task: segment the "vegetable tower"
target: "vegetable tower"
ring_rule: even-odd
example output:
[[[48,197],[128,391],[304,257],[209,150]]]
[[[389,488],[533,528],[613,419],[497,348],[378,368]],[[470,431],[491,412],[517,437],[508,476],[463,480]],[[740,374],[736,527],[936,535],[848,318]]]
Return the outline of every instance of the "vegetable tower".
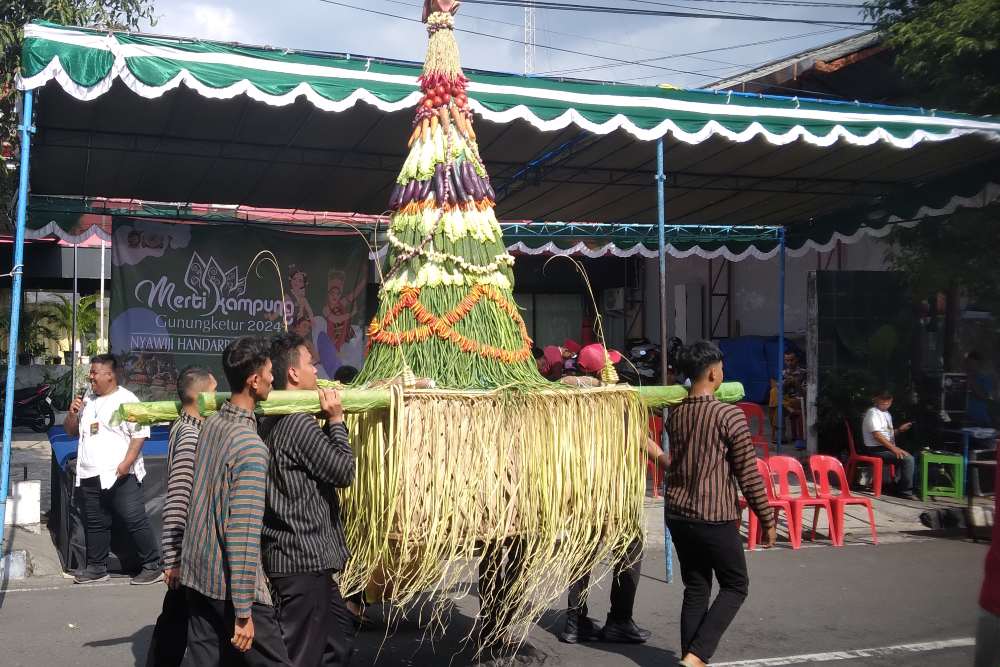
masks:
[[[615,562],[641,533],[644,464],[642,453],[648,413],[635,389],[623,385],[581,390],[547,382],[537,371],[525,325],[512,298],[512,267],[494,211],[495,196],[478,149],[453,29],[456,4],[451,0],[427,0],[423,16],[430,38],[420,85],[423,91],[409,143],[409,153],[390,195],[389,245],[378,312],[369,328],[369,355],[355,385],[372,387],[402,377],[403,383],[392,383],[391,407],[359,413],[348,420],[358,467],[354,484],[340,494],[351,557],[340,582],[346,594],[363,589],[390,599],[398,606],[423,605],[441,628],[448,622],[449,595],[423,595],[463,589],[481,568],[491,580],[505,570],[503,552],[518,566],[506,568],[507,585],[479,590],[485,621],[482,644],[523,639],[531,623],[571,585],[603,558]],[[416,388],[416,378],[433,379],[434,389]]]
[[[453,29],[456,4],[445,2],[425,11],[429,43],[422,76],[418,77],[423,93],[409,141],[409,152],[390,196],[391,223],[387,234],[389,247],[378,313],[369,327],[369,351],[359,382],[398,376],[407,368],[416,376],[433,379],[439,388],[477,389],[543,384],[530,350],[532,344],[513,298],[512,256],[507,253],[494,211],[495,195],[479,153]]]

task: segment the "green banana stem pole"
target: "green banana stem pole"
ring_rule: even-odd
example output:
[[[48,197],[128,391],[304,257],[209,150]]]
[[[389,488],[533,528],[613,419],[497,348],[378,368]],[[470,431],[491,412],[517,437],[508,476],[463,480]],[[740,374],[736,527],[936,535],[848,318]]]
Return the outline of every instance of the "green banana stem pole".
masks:
[[[318,392],[310,390],[289,391],[271,391],[267,400],[258,404],[256,412],[260,415],[283,415],[302,412],[317,414],[320,410]],[[176,420],[182,407],[179,401],[158,401],[152,402],[123,404],[114,417],[115,424],[124,421],[145,425]],[[345,388],[340,390],[341,400],[346,413],[358,413],[390,407],[390,390],[384,389]],[[686,389],[679,385],[664,386],[645,386],[636,388],[644,404],[652,410],[679,404],[687,395]],[[198,397],[199,412],[206,416],[215,412],[231,395],[227,392],[201,393]],[[743,386],[736,381],[723,384],[715,394],[723,402],[736,402],[744,397]],[[559,387],[550,391],[565,391]],[[450,392],[440,391],[444,396]]]

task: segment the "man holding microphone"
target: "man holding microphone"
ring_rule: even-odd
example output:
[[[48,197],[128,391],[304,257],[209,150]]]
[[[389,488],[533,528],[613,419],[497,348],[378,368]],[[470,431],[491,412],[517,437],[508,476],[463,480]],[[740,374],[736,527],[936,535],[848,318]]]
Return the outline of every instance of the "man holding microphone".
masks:
[[[116,515],[123,521],[133,540],[142,569],[130,582],[139,585],[152,584],[162,580],[157,543],[146,514],[141,484],[146,472],[141,452],[144,440],[149,436],[149,429],[126,422],[111,426],[112,416],[122,403],[139,401],[132,392],[117,384],[117,359],[108,353],[93,357],[89,373],[90,391],[73,400],[63,426],[69,436],[79,438],[76,477],[76,483],[85,521],[87,565],[74,579],[78,585],[108,580],[107,562],[111,539],[112,515]]]

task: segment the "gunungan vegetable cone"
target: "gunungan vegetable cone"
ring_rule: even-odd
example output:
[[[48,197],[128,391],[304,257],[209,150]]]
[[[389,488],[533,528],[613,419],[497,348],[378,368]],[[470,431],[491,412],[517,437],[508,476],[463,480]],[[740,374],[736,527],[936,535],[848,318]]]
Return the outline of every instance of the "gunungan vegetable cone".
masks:
[[[393,386],[389,409],[348,416],[348,423],[357,460],[356,481],[340,494],[351,557],[340,579],[346,595],[362,590],[392,600],[392,610],[416,606],[430,629],[447,627],[451,592],[465,588],[483,566],[493,580],[500,560],[490,555],[504,548],[518,565],[507,568],[505,585],[481,589],[480,646],[524,638],[533,623],[597,562],[618,563],[632,541],[641,537],[647,411],[636,390],[623,385],[583,391],[547,382],[537,371],[525,327],[513,300],[512,258],[507,254],[494,212],[494,194],[478,151],[453,32],[454,0],[426,0],[425,17],[430,38],[421,84],[424,92],[410,141],[410,151],[390,197],[389,250],[378,312],[369,329],[369,353],[356,385],[413,375],[435,379],[438,388],[428,391]]]
[[[389,244],[378,313],[369,326],[369,350],[358,383],[400,376],[407,367],[418,377],[432,378],[439,388],[482,389],[545,384],[531,353],[532,342],[513,298],[513,258],[506,251],[494,208],[495,194],[479,154],[453,30],[453,13],[439,9],[454,6],[437,2],[433,11],[425,10],[429,41],[423,72],[419,79],[424,95],[415,116],[408,156],[393,187],[388,206],[392,213],[387,237]]]

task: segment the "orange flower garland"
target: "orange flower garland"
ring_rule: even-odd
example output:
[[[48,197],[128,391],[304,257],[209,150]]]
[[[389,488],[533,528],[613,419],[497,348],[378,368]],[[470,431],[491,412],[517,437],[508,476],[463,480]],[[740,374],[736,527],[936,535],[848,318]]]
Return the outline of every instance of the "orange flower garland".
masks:
[[[399,300],[380,322],[374,319],[368,328],[369,346],[374,342],[396,346],[424,341],[433,335],[457,345],[463,352],[474,353],[510,364],[524,361],[530,357],[532,343],[522,319],[516,309],[493,286],[478,284],[472,289],[453,310],[440,317],[427,310],[419,300],[420,288],[405,287],[401,290]],[[483,297],[493,302],[518,324],[523,345],[520,350],[512,351],[480,343],[457,332],[453,326],[464,318]],[[392,324],[405,309],[410,309],[420,326],[403,332],[388,331]]]

